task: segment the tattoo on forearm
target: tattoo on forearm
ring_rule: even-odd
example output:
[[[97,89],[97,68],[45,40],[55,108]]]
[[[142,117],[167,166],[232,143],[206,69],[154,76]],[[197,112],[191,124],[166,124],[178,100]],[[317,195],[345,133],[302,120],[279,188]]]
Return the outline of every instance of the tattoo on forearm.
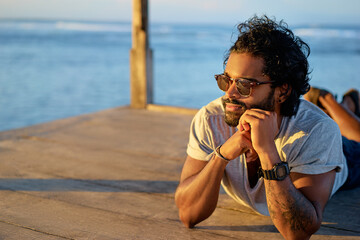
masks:
[[[293,231],[306,231],[311,225],[314,219],[314,209],[311,203],[305,198],[299,194],[296,189],[290,189],[290,194],[285,192],[285,190],[282,190],[284,194],[280,193],[275,193],[272,185],[268,182],[267,189],[267,194],[269,197],[268,204],[269,212],[273,220],[279,219],[279,209],[281,214],[286,220],[290,226]],[[286,199],[279,199],[278,196],[286,196]]]

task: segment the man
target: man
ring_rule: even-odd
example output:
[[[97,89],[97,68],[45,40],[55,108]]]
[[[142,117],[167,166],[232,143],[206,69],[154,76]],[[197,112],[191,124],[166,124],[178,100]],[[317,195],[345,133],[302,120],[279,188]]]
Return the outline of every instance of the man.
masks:
[[[320,228],[324,208],[330,196],[336,192],[346,179],[348,171],[342,149],[340,132],[336,123],[314,105],[298,98],[309,90],[308,65],[307,58],[310,50],[306,43],[295,37],[283,22],[278,23],[266,17],[255,17],[239,25],[239,37],[230,50],[225,62],[226,66],[224,73],[215,76],[219,87],[226,94],[221,98],[217,99],[201,109],[194,118],[191,127],[186,161],[183,168],[179,185],[175,195],[181,221],[188,227],[192,227],[210,216],[216,208],[221,183],[225,190],[234,200],[251,208],[258,213],[270,216],[275,226],[286,239],[307,239]]]

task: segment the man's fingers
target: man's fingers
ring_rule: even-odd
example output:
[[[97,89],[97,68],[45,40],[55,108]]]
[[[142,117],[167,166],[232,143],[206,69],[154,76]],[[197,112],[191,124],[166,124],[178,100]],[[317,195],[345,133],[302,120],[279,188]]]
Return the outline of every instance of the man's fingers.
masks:
[[[251,124],[255,123],[254,122],[259,120],[260,119],[256,116],[248,114],[245,114],[240,118],[239,123],[244,130],[246,131],[250,131],[251,129]]]
[[[247,110],[244,114],[250,115],[256,117],[260,119],[264,119],[272,114],[271,113],[271,112],[259,109],[249,109],[251,110]]]
[[[251,142],[251,132],[249,131],[243,131],[241,134],[249,141]]]
[[[250,131],[251,129],[250,124],[244,121],[243,120],[240,124],[241,128],[245,131]]]
[[[274,113],[272,112],[259,109],[248,109],[250,110],[246,110],[244,114],[241,117],[239,121],[239,124],[238,129],[242,131],[244,130],[246,131],[250,131],[251,127],[251,125],[259,121],[260,120],[264,120],[270,117]]]

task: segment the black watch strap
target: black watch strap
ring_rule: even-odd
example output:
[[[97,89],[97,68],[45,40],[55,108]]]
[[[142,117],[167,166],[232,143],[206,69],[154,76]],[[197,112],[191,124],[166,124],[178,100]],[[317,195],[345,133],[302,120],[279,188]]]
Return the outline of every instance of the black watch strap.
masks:
[[[263,177],[264,179],[271,180],[277,180],[279,181],[284,179],[289,175],[290,171],[287,162],[282,162],[274,165],[274,167],[270,170],[264,170],[260,167],[258,171],[258,176],[259,178]]]

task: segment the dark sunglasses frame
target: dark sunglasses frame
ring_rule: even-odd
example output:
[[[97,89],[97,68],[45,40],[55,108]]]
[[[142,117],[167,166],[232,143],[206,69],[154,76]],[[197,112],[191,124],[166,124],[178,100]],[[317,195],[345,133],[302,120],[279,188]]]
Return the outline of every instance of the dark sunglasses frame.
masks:
[[[253,87],[264,84],[274,83],[274,81],[270,81],[260,82],[254,79],[240,78],[233,79],[228,76],[224,74],[217,74],[214,76],[218,84],[218,86],[221,90],[225,92],[229,89],[230,85],[230,81],[234,81],[236,83],[236,87],[239,94],[243,97],[248,97],[251,95]],[[249,93],[246,93],[242,92],[243,89],[247,89]],[[239,83],[240,84],[242,85],[240,87]],[[225,82],[225,87],[224,85]]]

